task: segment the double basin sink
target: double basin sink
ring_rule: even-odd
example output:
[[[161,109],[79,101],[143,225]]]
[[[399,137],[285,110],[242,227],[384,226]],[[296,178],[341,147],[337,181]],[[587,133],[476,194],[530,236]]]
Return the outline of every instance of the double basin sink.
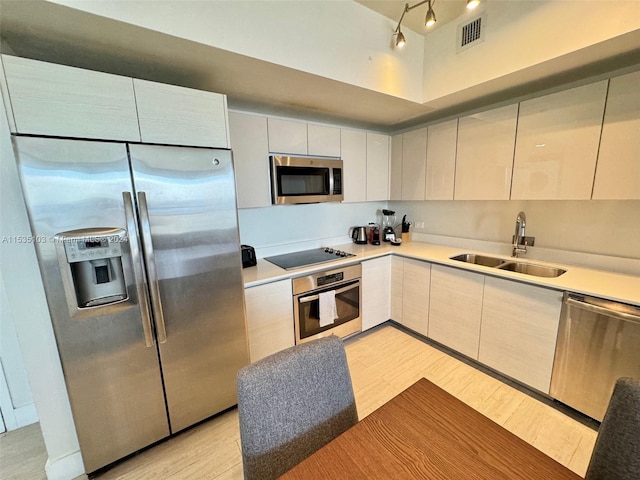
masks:
[[[553,278],[558,277],[567,271],[560,268],[552,267],[514,260],[509,260],[501,258],[467,253],[451,257],[449,259],[503,270],[541,277]]]

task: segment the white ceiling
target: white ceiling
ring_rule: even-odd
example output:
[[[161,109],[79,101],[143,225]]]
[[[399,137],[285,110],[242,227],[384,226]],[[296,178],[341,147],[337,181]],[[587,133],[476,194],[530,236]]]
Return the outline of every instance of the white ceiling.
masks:
[[[566,58],[519,74],[516,78],[502,78],[439,99],[438,104],[425,105],[313,74],[154,31],[40,0],[0,0],[0,32],[2,52],[40,60],[226,94],[231,108],[370,129],[392,133],[427,122],[514,98],[547,88],[638,63],[640,30],[592,51],[581,51],[572,56],[571,67],[566,66]],[[464,8],[465,0],[436,0],[434,8],[441,24],[458,8]],[[389,1],[363,0],[359,2],[394,13],[394,18],[402,13],[403,2],[398,0]],[[407,20],[422,22],[422,6],[408,13]]]

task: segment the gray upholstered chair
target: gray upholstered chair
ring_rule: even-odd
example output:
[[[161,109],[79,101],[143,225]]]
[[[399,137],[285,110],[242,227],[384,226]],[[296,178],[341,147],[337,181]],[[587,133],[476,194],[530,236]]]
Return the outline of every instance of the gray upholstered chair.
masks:
[[[592,456],[585,476],[586,480],[640,480],[640,379],[620,378],[616,383],[611,399],[604,418],[601,424]]]
[[[244,472],[245,479],[256,480],[276,478],[356,423],[358,420],[350,374],[342,341],[335,335],[295,346],[265,358],[240,370],[237,377],[238,407]]]

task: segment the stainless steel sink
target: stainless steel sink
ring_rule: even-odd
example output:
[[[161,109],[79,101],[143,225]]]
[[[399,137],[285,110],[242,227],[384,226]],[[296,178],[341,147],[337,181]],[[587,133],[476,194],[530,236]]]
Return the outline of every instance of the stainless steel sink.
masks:
[[[541,277],[555,278],[565,273],[566,270],[559,268],[523,262],[518,262],[507,259],[468,253],[450,257],[450,259],[467,263],[475,264],[523,274]]]
[[[450,259],[463,262],[490,267],[497,267],[502,264],[506,262],[505,260],[500,258],[480,255],[474,254],[463,254],[451,257]]]
[[[497,267],[499,269],[541,277],[547,277],[552,278],[557,277],[565,273],[566,270],[554,267],[551,267],[528,263],[518,262],[508,262],[502,264]]]

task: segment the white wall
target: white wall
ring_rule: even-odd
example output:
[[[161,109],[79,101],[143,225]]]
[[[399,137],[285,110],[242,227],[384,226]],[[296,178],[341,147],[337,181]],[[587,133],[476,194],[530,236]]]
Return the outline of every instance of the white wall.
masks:
[[[426,104],[449,95],[534,66],[539,65],[632,31],[640,29],[640,3],[636,0],[587,1],[583,0],[517,0],[483,0],[480,7],[460,17],[460,21],[454,21],[435,30],[425,37],[423,97]],[[484,41],[456,54],[456,33],[458,25],[475,17],[483,10],[487,16],[484,26]],[[565,56],[563,68],[571,68]]]
[[[48,456],[45,468],[49,480],[69,480],[83,474],[84,470],[61,366],[33,244],[11,239],[26,239],[31,235],[11,143],[4,103],[1,103],[0,121],[0,237],[7,240],[0,243],[0,273],[7,302],[6,308],[10,310],[30,383]]]
[[[510,244],[515,230],[515,218],[520,210],[526,213],[526,235],[535,237],[535,247],[635,259],[640,259],[640,200],[620,201],[616,200],[556,201],[511,201],[435,201],[413,202],[390,202],[390,208],[406,215],[413,222],[424,222],[424,229],[413,229],[413,232]],[[640,275],[640,271],[634,273]]]
[[[393,21],[351,0],[296,0],[283,1],[229,0],[203,1],[175,0],[171,1],[51,0],[56,3],[244,55],[417,102],[422,101],[422,66],[424,42],[421,36],[407,29],[403,31],[408,41],[405,49],[398,51],[391,48],[391,37],[396,25]]]
[[[366,225],[370,222],[379,222],[380,210],[385,207],[386,202],[371,202],[367,203],[331,203],[300,205],[288,205],[238,210],[241,243],[253,246],[259,258],[267,256],[324,246],[331,246],[350,242],[349,231],[350,227]]]

